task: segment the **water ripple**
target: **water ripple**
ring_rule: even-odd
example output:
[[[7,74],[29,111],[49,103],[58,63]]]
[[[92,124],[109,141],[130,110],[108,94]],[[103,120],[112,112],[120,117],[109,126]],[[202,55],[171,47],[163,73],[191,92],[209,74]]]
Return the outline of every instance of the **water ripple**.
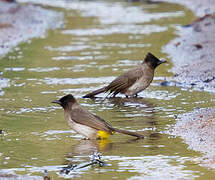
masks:
[[[64,60],[91,60],[95,57],[89,56],[59,56],[57,57],[53,57],[52,60],[57,60],[55,61]]]
[[[56,85],[63,84],[87,84],[104,83],[109,82],[113,80],[114,78],[113,76],[110,76],[106,77],[102,77],[96,78],[98,77],[90,78],[48,78],[48,77],[40,81],[44,82],[49,85],[52,84]]]
[[[59,107],[52,108],[54,107],[34,107],[30,108],[21,108],[17,111],[9,111],[6,113],[14,113],[18,114],[27,113],[38,112],[42,112],[53,111],[51,110],[55,109]]]
[[[140,93],[140,95],[141,97],[146,98],[150,98],[163,100],[167,100],[167,101],[175,98],[180,95],[182,94],[179,93],[166,91],[158,90],[150,91],[150,92],[147,90],[146,90]]]
[[[0,78],[0,96],[4,95],[4,91],[2,89],[10,86],[10,80],[5,78]]]
[[[119,24],[117,23],[126,24],[132,24],[149,22],[153,20],[158,20],[163,18],[176,17],[183,16],[185,12],[181,11],[169,12],[164,12],[148,13],[148,9],[152,8],[152,4],[151,6],[144,4],[144,6],[126,6],[126,3],[114,2],[100,2],[96,1],[96,2],[89,1],[79,2],[69,1],[45,0],[47,1],[41,0],[19,0],[23,2],[28,2],[30,1],[36,3],[47,5],[55,7],[60,7],[68,9],[71,9],[79,11],[82,15],[82,16],[89,17],[98,17],[101,24]],[[154,9],[155,7],[157,5],[154,5]]]
[[[89,45],[85,45],[81,44],[82,45],[75,45],[77,46],[71,45],[67,46],[63,46],[55,48],[51,47],[52,46],[48,46],[45,48],[51,51],[57,51],[68,52],[75,51],[79,51],[90,48],[90,46]]]
[[[35,68],[30,68],[27,70],[31,71],[40,72],[44,72],[57,71],[61,69],[62,68],[56,67],[48,67],[46,68],[39,67]]]
[[[25,67],[11,67],[3,69],[6,71],[13,71],[17,72],[20,71],[24,71],[25,69]]]
[[[138,34],[142,34],[147,35],[153,33],[166,31],[169,28],[156,25],[118,25],[116,26],[114,26],[106,28],[98,28],[84,29],[66,30],[62,31],[63,34],[67,34],[79,36],[92,36],[101,35],[120,34],[134,34],[134,35]]]

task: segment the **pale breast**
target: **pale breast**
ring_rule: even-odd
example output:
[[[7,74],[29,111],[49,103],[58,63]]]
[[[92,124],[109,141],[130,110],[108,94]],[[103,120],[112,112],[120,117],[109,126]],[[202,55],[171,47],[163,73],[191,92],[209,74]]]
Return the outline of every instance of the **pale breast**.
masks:
[[[153,79],[154,75],[154,71],[150,70],[146,71],[148,72],[144,72],[143,76],[140,78],[130,87],[128,89],[125,93],[127,96],[133,96],[142,91],[149,86]]]
[[[80,134],[86,138],[89,139],[96,139],[98,134],[97,132],[98,131],[88,126],[84,125],[74,122],[71,118],[67,116],[66,119],[70,127],[79,134]]]

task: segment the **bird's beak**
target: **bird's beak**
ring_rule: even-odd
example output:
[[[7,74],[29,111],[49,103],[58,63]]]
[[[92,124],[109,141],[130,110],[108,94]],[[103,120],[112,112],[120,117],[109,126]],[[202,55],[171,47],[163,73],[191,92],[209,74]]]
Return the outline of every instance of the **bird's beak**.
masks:
[[[160,59],[159,64],[165,63],[168,62],[164,59]]]
[[[61,105],[61,102],[58,100],[54,100],[50,103],[55,103]]]

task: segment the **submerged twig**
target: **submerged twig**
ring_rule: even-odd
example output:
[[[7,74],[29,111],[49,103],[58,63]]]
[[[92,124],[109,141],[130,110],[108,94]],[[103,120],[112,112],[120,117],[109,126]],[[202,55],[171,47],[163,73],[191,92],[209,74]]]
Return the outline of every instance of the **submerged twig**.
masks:
[[[90,166],[97,164],[100,166],[98,167],[101,167],[105,165],[106,164],[102,161],[101,160],[102,154],[98,152],[97,151],[96,149],[93,154],[90,157],[90,162],[85,164],[80,165],[76,165],[71,162],[73,161],[70,161],[70,163],[67,167],[63,167],[63,168],[60,172],[65,174],[69,174],[70,172],[75,170],[84,168]]]

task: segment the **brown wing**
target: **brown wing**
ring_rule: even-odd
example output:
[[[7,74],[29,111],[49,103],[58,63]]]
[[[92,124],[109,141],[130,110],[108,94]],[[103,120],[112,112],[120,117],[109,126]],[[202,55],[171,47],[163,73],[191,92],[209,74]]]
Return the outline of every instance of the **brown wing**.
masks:
[[[107,91],[109,91],[115,95],[119,93],[123,93],[139,79],[143,74],[143,72],[141,68],[140,67],[136,67],[123,74],[118,77],[110,83],[107,87]]]
[[[107,122],[98,116],[92,114],[86,110],[85,110],[79,106],[79,108],[72,109],[71,114],[70,112],[71,119],[77,123],[91,127],[98,130],[101,130],[112,133],[109,127],[112,127]]]

